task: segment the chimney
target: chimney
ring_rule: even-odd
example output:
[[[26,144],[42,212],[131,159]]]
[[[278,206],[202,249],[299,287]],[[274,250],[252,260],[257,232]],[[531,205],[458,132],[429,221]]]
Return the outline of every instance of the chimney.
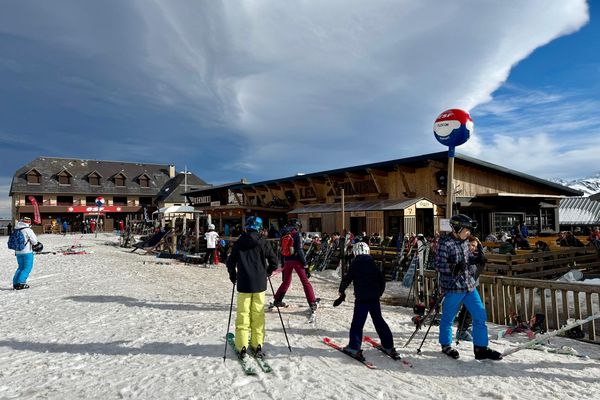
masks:
[[[169,165],[169,178],[174,178],[176,175],[176,170],[174,165]]]

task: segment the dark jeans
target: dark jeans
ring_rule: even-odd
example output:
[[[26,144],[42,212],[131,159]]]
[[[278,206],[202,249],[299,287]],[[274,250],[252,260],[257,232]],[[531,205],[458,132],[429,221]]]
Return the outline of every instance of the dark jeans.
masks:
[[[381,345],[387,349],[394,347],[392,334],[390,328],[383,318],[379,301],[372,301],[374,302],[362,303],[355,302],[354,312],[349,335],[349,346],[351,349],[360,350],[363,337],[363,329],[368,314],[370,314],[377,333],[381,341]]]
[[[211,263],[209,264],[214,264],[215,257],[215,253],[216,249],[214,248],[207,248],[204,259],[204,263],[206,264]]]

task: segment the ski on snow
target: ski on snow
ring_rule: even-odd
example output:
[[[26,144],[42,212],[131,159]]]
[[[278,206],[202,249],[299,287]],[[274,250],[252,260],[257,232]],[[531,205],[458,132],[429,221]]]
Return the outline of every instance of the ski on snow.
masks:
[[[363,342],[370,344],[375,348],[379,350],[385,354],[389,357],[396,361],[401,361],[403,366],[407,367],[408,368],[413,368],[413,364],[408,361],[400,357],[399,358],[395,358],[386,352],[379,342],[368,336],[363,336]]]
[[[323,343],[343,353],[366,366],[367,368],[372,369],[377,369],[377,367],[372,363],[368,361],[359,359],[355,357],[351,354],[343,350],[343,349],[340,345],[336,343],[331,339],[326,337],[327,338],[323,338]]]
[[[256,375],[257,373],[256,369],[248,363],[249,359],[249,357],[243,358],[243,359],[239,357],[239,354],[235,346],[235,339],[234,341],[235,335],[232,333],[228,333],[226,339],[227,337],[227,341],[232,348],[235,352],[236,353],[236,357],[242,367],[243,370],[246,375]]]
[[[502,355],[504,357],[508,355],[512,354],[520,350],[530,348],[545,341],[550,338],[556,336],[573,328],[584,324],[594,320],[600,317],[600,313],[596,313],[582,320],[578,320],[572,323],[566,325],[561,328],[546,334],[540,336],[532,340],[522,344],[515,347],[510,348],[504,351]]]

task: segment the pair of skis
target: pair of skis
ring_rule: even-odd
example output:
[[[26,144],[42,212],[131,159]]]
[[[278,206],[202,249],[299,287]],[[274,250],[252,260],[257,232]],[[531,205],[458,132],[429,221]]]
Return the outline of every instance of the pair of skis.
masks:
[[[355,356],[351,353],[344,350],[345,349],[330,338],[326,337],[323,339],[323,343],[345,354],[361,363],[370,369],[377,369],[377,366],[363,358],[359,358]],[[379,342],[373,339],[368,336],[363,336],[363,342],[370,344],[375,348],[381,351],[385,354],[391,358],[396,361],[401,361],[403,366],[410,368],[412,368],[412,364],[406,360],[399,358],[395,358],[386,352]]]
[[[226,337],[227,341],[234,351],[239,362],[243,370],[246,375],[257,375],[257,371],[249,362],[251,357],[240,358],[235,346],[235,335],[232,333],[228,333]],[[267,362],[264,358],[254,357],[256,362],[263,372],[268,373],[272,372],[272,368]]]

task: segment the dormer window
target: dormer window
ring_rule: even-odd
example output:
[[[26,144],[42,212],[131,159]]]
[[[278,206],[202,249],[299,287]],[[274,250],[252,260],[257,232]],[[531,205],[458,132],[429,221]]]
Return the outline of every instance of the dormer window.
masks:
[[[41,184],[41,175],[37,170],[33,169],[26,174],[27,184],[32,184],[37,185]]]
[[[71,180],[72,176],[68,171],[64,170],[57,175],[58,181],[60,185],[71,185]]]
[[[91,186],[100,186],[100,181],[101,177],[100,174],[95,171],[88,175],[88,181]]]
[[[120,173],[114,176],[114,182],[115,186],[120,187],[124,187],[125,185],[125,175],[121,173]]]
[[[149,188],[150,186],[150,179],[147,175],[143,174],[138,179],[138,180],[140,187],[145,188]]]

